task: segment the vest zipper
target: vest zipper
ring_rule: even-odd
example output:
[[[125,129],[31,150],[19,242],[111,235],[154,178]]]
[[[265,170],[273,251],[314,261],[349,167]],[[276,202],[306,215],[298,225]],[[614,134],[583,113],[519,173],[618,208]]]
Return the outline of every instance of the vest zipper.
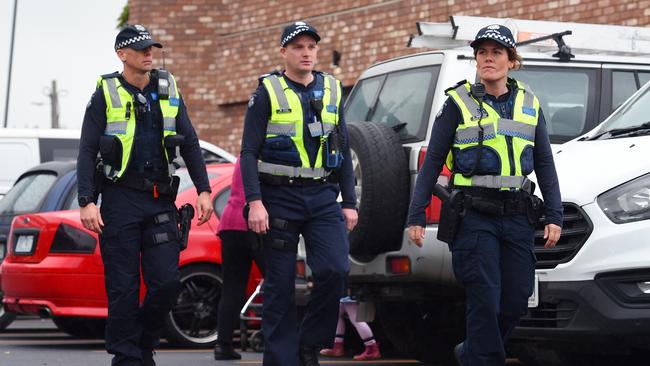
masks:
[[[513,149],[512,136],[506,136],[506,140],[508,151],[508,156],[510,163],[510,175],[513,176],[515,175],[515,168],[514,153]]]

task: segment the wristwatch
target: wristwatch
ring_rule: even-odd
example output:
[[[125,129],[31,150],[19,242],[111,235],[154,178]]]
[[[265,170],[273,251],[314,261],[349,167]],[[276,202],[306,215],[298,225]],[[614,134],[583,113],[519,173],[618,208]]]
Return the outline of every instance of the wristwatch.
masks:
[[[88,196],[79,196],[78,199],[78,203],[80,207],[84,207],[88,205],[89,203],[94,202],[92,198]]]

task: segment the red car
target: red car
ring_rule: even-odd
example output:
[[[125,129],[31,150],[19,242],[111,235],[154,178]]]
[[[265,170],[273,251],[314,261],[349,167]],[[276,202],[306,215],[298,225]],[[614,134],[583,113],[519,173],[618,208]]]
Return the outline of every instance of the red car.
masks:
[[[0,268],[5,307],[9,311],[25,314],[37,314],[52,318],[59,328],[73,335],[84,337],[94,336],[102,337],[107,308],[102,264],[97,234],[82,228],[78,209],[54,212],[20,215],[13,220],[8,242],[8,253]],[[171,343],[184,346],[207,346],[215,343],[217,336],[217,320],[216,311],[222,288],[220,239],[216,235],[220,216],[229,197],[233,164],[208,165],[208,174],[210,181],[215,214],[205,225],[197,226],[194,217],[189,237],[189,246],[180,254],[180,264],[182,287],[172,310],[166,318],[164,334]],[[197,197],[196,191],[186,170],[178,170],[181,182],[176,202],[177,206],[187,203],[195,205]],[[252,293],[261,276],[254,266],[249,282],[248,293]],[[144,284],[141,288],[141,300],[144,295]]]

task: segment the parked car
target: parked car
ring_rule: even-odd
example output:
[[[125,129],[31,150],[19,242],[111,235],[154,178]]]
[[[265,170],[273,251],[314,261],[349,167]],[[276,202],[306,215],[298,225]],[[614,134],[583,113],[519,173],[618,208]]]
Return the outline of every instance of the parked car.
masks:
[[[64,331],[77,336],[102,336],[107,309],[102,264],[97,235],[82,227],[76,207],[76,189],[73,182],[69,190],[61,197],[69,197],[71,210],[19,215],[14,218],[9,236],[8,254],[0,267],[4,294],[4,305],[8,311],[52,317],[56,325]],[[220,271],[221,256],[220,241],[216,234],[220,216],[229,197],[233,166],[229,164],[211,164],[208,169],[215,214],[205,225],[197,226],[194,218],[187,250],[181,251],[180,264],[182,288],[171,311],[165,321],[164,333],[171,343],[188,347],[213,345],[217,336],[216,310],[221,291],[222,277]],[[182,178],[176,202],[178,206],[187,203],[195,204],[197,195],[187,170],[181,169],[177,173]],[[248,288],[250,294],[260,279],[259,271],[255,268],[252,273]],[[140,294],[144,297],[144,284]],[[74,163],[66,163],[71,165],[74,173]]]
[[[537,271],[538,290],[535,296],[539,304],[532,306],[513,335],[513,339],[528,342],[515,345],[523,356],[525,365],[566,365],[571,364],[610,365],[614,364],[645,365],[650,348],[650,236],[650,122],[647,111],[650,102],[650,83],[648,83],[595,129],[580,137],[560,146],[555,158],[565,210],[565,230],[567,237],[556,248],[540,257]],[[636,356],[642,360],[626,360],[619,354]],[[616,358],[609,358],[601,353],[614,353]]]
[[[360,301],[360,314],[367,315],[366,321],[376,318],[393,345],[404,354],[428,362],[437,362],[450,356],[452,347],[463,339],[465,309],[464,294],[454,277],[448,245],[436,239],[440,212],[440,201],[434,196],[426,212],[427,221],[426,234],[422,249],[410,244],[405,227],[410,195],[425,155],[435,117],[446,99],[445,89],[464,79],[474,83],[477,76],[472,48],[466,47],[418,53],[381,62],[367,68],[361,75],[344,106],[357,185],[359,216],[358,226],[350,234],[350,263],[349,288]],[[523,69],[512,72],[511,76],[528,84],[540,99],[554,151],[562,143],[573,139],[594,128],[650,77],[650,57],[617,55],[609,51],[606,44],[598,45],[604,51],[588,53],[573,52],[563,45],[536,50],[524,47],[519,48],[524,57]],[[564,227],[559,244],[553,249],[543,248],[542,229],[538,228],[535,246],[539,270],[560,267],[575,255],[586,236],[574,204],[566,202]],[[462,17],[473,27],[469,30],[459,26],[461,20],[451,17],[456,26],[449,34],[474,36],[479,29],[497,21],[478,17]],[[527,21],[537,27],[530,30],[533,34],[543,33],[541,23],[560,32],[572,28],[564,23]],[[565,41],[570,47],[572,39],[585,40],[578,31],[571,36],[565,36]],[[613,163],[599,166],[613,174],[619,165]],[[438,182],[448,184],[449,172],[444,170]],[[517,20],[507,19],[513,28],[518,26]],[[621,29],[614,26],[610,26],[612,35]],[[593,33],[586,36],[593,45]]]
[[[78,207],[76,201],[76,175],[75,164],[71,162],[48,162],[34,167],[21,175],[14,186],[0,202],[0,263],[6,254],[6,245],[11,223],[14,217],[22,213],[56,211]],[[14,320],[15,314],[6,310],[5,305],[1,303],[2,291],[0,291],[0,330],[4,329]]]

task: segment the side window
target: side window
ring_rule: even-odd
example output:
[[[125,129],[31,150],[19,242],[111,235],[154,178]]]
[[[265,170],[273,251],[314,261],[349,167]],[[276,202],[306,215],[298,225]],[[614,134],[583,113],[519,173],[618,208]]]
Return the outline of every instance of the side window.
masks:
[[[645,85],[649,80],[650,82],[650,72],[639,72],[638,75],[640,83],[640,87],[641,86]]]
[[[213,207],[216,215],[220,220],[227,203],[231,193],[231,189],[230,187],[225,189],[217,195],[214,201]]]
[[[381,89],[371,116],[369,120],[391,127],[400,134],[401,140],[423,140],[426,134],[427,123],[431,108],[431,102],[439,70],[439,66],[406,70],[389,74]]]
[[[630,97],[637,89],[637,85],[633,71],[614,71],[612,74],[612,111],[619,107],[622,103]]]
[[[46,138],[40,138],[39,141],[40,146],[41,162],[54,161],[61,161],[76,160],[79,148],[79,139],[68,139]]]
[[[371,108],[376,98],[377,92],[381,84],[383,76],[379,76],[359,81],[353,92],[354,92],[346,103],[345,110],[345,117],[346,121],[366,121]]]
[[[599,121],[594,121],[595,99],[595,82],[596,74],[594,69],[588,69],[529,66],[517,71],[511,71],[511,77],[519,80],[530,86],[539,100],[542,111],[544,115],[548,132],[552,143],[561,143],[569,140],[592,128]]]
[[[0,202],[0,213],[18,214],[22,213],[35,212],[40,208],[42,202],[57,178],[55,174],[44,174],[33,174],[25,177],[18,181]]]
[[[78,188],[76,184],[75,184],[71,190],[70,190],[67,198],[64,204],[63,210],[71,210],[80,208],[78,204]]]

